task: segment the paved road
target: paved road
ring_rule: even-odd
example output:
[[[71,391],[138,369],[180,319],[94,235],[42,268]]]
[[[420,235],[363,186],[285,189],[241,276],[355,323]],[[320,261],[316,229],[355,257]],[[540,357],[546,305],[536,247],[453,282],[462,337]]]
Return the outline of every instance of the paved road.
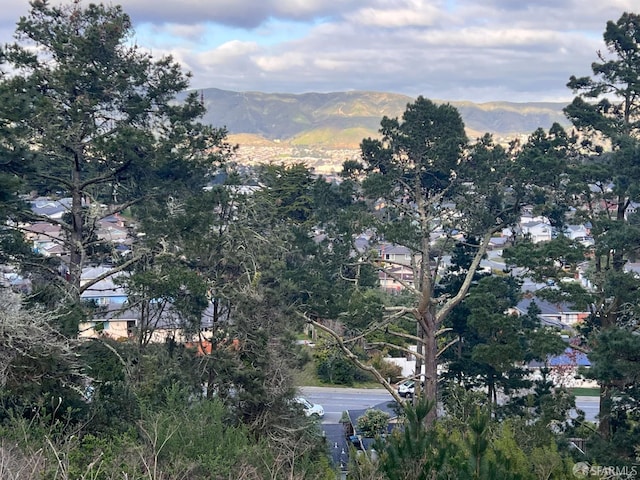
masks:
[[[578,409],[584,411],[586,420],[591,422],[595,422],[599,411],[599,397],[595,396],[576,396],[576,405]]]
[[[325,411],[324,424],[335,424],[339,422],[343,411],[350,409],[359,409],[368,408],[385,401],[392,400],[391,396],[385,389],[340,388],[336,387],[302,387],[300,390],[303,395],[313,403],[317,403],[323,406]],[[599,401],[598,397],[577,396],[576,401],[577,407],[585,412],[585,418],[589,421],[595,421],[599,407]]]
[[[300,390],[303,395],[313,403],[318,403],[324,407],[325,413],[323,423],[338,423],[344,410],[368,408],[385,401],[394,399],[386,390],[382,389],[336,388],[338,387],[302,387]]]

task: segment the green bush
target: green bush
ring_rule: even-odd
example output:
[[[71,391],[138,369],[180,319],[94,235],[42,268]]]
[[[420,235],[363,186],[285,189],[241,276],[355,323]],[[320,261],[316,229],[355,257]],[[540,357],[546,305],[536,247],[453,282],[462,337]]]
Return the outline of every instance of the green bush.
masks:
[[[351,385],[356,381],[362,381],[370,379],[367,375],[345,358],[343,354],[336,349],[331,347],[318,345],[314,353],[314,357],[317,375],[322,382],[341,385]]]
[[[357,419],[356,424],[357,432],[363,436],[371,438],[386,433],[388,423],[390,416],[389,414],[381,410],[375,409],[370,409],[365,412],[365,414]]]
[[[372,359],[371,363],[378,371],[384,378],[389,379],[391,383],[395,383],[399,381],[402,377],[402,370],[400,366],[386,361],[381,353],[375,355]]]

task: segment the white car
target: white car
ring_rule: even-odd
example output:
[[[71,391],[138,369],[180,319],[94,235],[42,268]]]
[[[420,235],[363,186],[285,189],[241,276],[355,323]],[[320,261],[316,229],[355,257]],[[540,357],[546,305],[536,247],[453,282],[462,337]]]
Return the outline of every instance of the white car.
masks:
[[[415,381],[410,379],[404,381],[398,385],[397,390],[400,397],[407,398],[412,398],[415,393]],[[421,383],[421,387],[424,387],[424,383]]]
[[[296,397],[294,400],[303,407],[306,416],[316,416],[319,418],[324,418],[324,408],[318,404],[314,404],[310,402],[306,399],[302,397]]]
[[[408,397],[410,398],[414,396],[415,390],[415,384],[414,380],[406,380],[398,385],[397,390],[399,396],[404,398]]]

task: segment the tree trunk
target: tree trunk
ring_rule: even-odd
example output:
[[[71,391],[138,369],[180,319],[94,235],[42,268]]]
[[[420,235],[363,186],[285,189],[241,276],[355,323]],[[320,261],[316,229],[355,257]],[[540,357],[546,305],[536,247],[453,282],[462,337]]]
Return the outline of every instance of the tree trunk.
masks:
[[[612,391],[616,387],[610,382],[600,384],[599,405],[599,409],[598,420],[599,418],[598,430],[601,436],[604,440],[609,441],[613,432],[611,424],[612,404]],[[601,329],[604,330],[612,328],[616,326],[618,322],[618,312],[620,309],[620,302],[619,297],[615,296],[608,308],[608,310],[602,317]]]
[[[425,323],[428,328],[423,329],[422,336],[424,348],[424,393],[425,399],[433,402],[434,406],[429,412],[426,418],[427,425],[433,424],[437,418],[437,402],[438,398],[437,377],[437,356],[438,350],[436,337],[437,327],[436,320],[435,309],[432,305],[425,314]],[[422,379],[422,372],[415,372]]]
[[[82,198],[82,193],[80,189],[80,171],[76,168],[73,172],[73,177],[72,202],[70,216],[70,225],[72,231],[68,232],[69,238],[69,252],[70,256],[69,263],[69,280],[74,301],[79,301],[79,299],[84,252],[83,251],[83,233]]]
[[[611,393],[611,385],[607,384],[602,384],[600,387],[600,391],[599,400],[600,404],[598,420],[599,420],[598,431],[602,438],[607,442],[611,436],[611,406],[612,402]]]
[[[422,379],[423,360],[424,350],[424,344],[420,341],[418,341],[416,347],[417,357],[416,355],[414,374],[415,384],[415,388],[414,399],[419,398],[422,394],[422,388],[420,380]],[[417,338],[424,339],[424,334],[422,326],[419,321],[417,324]]]

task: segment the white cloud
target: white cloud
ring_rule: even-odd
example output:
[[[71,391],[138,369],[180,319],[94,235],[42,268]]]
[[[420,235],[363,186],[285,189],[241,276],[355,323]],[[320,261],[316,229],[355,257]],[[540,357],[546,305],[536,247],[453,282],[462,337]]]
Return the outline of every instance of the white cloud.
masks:
[[[273,55],[267,56],[260,56],[256,58],[255,63],[264,72],[291,72],[307,66],[312,59],[307,56],[300,53],[290,52],[277,56]]]
[[[252,90],[289,92],[365,90],[389,91],[452,100],[546,100],[569,99],[572,95],[565,85],[570,75],[587,75],[598,49],[603,49],[601,39],[607,20],[617,20],[623,12],[638,9],[637,0],[348,0],[333,3],[325,0],[187,0],[180,2],[160,2],[156,0],[121,0],[124,10],[130,14],[139,33],[136,38],[138,45],[152,49],[154,56],[169,53],[193,74],[192,84],[198,88],[215,87],[241,91]],[[0,43],[10,40],[9,34],[19,16],[28,13],[28,0],[10,1],[0,13]]]
[[[367,26],[387,28],[412,27],[426,27],[436,25],[440,20],[444,20],[446,16],[439,7],[419,1],[411,1],[404,5],[400,6],[389,4],[384,7],[372,7],[362,8],[345,16],[350,21]]]

